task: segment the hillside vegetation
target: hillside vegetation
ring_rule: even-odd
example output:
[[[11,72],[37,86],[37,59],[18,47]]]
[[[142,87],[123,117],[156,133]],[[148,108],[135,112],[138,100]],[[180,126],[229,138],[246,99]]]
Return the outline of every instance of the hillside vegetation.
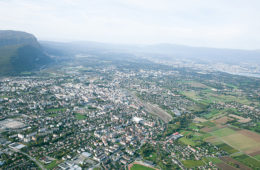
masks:
[[[0,75],[13,74],[19,73],[25,71],[29,71],[35,69],[41,68],[41,67],[50,63],[51,61],[50,57],[45,54],[41,48],[36,38],[31,34],[25,33],[26,32],[12,31],[0,31]]]

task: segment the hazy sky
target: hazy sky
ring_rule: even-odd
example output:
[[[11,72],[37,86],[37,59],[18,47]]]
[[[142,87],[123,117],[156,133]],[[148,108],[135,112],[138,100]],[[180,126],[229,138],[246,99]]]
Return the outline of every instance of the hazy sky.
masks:
[[[0,0],[0,29],[9,29],[26,31],[34,34],[41,40],[67,41],[78,40],[82,40],[106,42],[121,43],[170,43],[200,46],[251,49],[260,49],[260,0]]]

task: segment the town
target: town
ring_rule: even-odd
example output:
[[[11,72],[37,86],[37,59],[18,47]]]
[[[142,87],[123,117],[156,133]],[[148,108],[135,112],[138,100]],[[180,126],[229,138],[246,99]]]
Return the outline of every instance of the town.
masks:
[[[27,167],[29,169],[132,169],[136,166],[144,166],[154,169],[187,169],[197,167],[201,169],[217,169],[225,166],[230,168],[241,167],[249,168],[260,167],[259,155],[260,151],[259,136],[259,128],[260,110],[259,99],[260,93],[259,78],[248,78],[216,72],[206,73],[188,68],[176,68],[160,64],[142,65],[106,64],[101,64],[61,67],[56,70],[48,69],[34,73],[26,73],[21,76],[5,77],[0,80],[0,168],[7,169],[19,169]],[[218,136],[217,130],[226,129],[233,132],[248,131],[253,134],[252,145],[241,149],[230,141],[223,140],[222,135]],[[239,155],[233,157],[229,156],[235,153],[242,153],[256,162],[252,165],[246,164],[244,160],[239,160]],[[241,79],[248,83],[240,84]]]

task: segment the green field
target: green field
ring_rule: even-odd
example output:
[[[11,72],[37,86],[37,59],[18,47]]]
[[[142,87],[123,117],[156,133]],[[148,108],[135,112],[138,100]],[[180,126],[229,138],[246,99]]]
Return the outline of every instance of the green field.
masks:
[[[217,145],[217,146],[226,152],[230,154],[232,154],[237,152],[239,151],[230,146],[224,143],[221,144]]]
[[[223,161],[216,157],[207,157],[202,159],[204,160],[204,161],[208,163],[209,162],[211,162],[215,164],[220,163]]]
[[[75,118],[79,120],[83,120],[86,119],[86,116],[79,113],[75,113]]]
[[[206,135],[208,134],[202,134],[197,132],[195,133],[194,133],[192,138],[190,139],[195,142],[197,141],[201,141],[200,142],[204,140],[202,139],[209,137],[210,135],[211,134]]]
[[[218,114],[221,113],[220,110],[214,109],[212,110],[208,113],[203,115],[204,118],[209,119]]]
[[[223,102],[237,102],[243,104],[247,104],[248,106],[251,102],[247,98],[243,97],[238,97],[234,94],[228,94],[226,95],[222,94],[218,94],[212,90],[206,89],[207,90],[197,91],[183,91],[182,94],[191,99],[199,103],[207,105],[211,103],[218,102],[216,103]]]
[[[234,159],[252,168],[253,169],[260,169],[260,161],[255,160],[257,159],[252,158],[247,155],[243,154],[243,155],[233,157]]]
[[[234,114],[238,115],[240,114],[236,109],[232,108],[227,108],[229,109],[221,109],[223,110],[219,109],[221,110],[217,109],[214,109],[210,110],[210,112],[206,114],[203,114],[203,117],[207,119],[210,119],[216,116],[221,116],[221,114],[223,115],[230,114]]]
[[[154,170],[156,169],[152,168],[138,164],[134,164],[131,168],[131,170]]]
[[[214,123],[210,121],[206,121],[206,122],[201,123],[201,125],[209,127],[213,127],[217,125],[215,124]]]
[[[196,124],[192,123],[191,126],[190,124],[188,128],[192,130],[199,130],[199,128]]]
[[[50,109],[47,109],[46,112],[49,113],[53,113],[62,112],[66,111],[66,108],[54,108]]]
[[[196,92],[194,91],[184,91],[183,94],[189,98],[193,99],[194,100],[200,100],[200,97],[196,95]]]
[[[182,161],[182,162],[186,169],[187,168],[192,168],[205,165],[205,163],[201,160],[186,160]]]
[[[253,139],[254,138],[247,137],[247,136],[240,133],[236,133],[228,136],[223,137],[223,139],[226,143],[231,145],[235,148],[241,150],[245,152],[248,151],[258,151],[260,147],[260,143]]]
[[[216,145],[228,153],[231,154],[241,151],[247,153],[251,153],[259,150],[260,146],[260,143],[254,139],[255,136],[255,138],[259,137],[259,135],[255,133],[255,134],[249,131],[247,132],[249,133],[253,136],[251,137],[244,134],[246,130],[238,131],[232,130],[234,129],[229,128],[225,127],[227,128],[222,128],[211,132],[209,133],[215,137],[216,138],[207,138],[206,140]],[[219,142],[221,142],[220,144],[216,144]]]
[[[103,170],[99,167],[96,167],[92,170]]]
[[[255,156],[253,157],[260,161],[260,154]]]
[[[208,86],[199,82],[195,81],[183,81],[183,83],[192,86],[190,87],[201,88],[209,90],[212,88]]]
[[[188,131],[181,131],[181,134],[185,136],[186,136],[193,133],[194,132]]]
[[[227,136],[233,134],[234,134],[237,132],[229,128],[223,128],[212,132],[211,131],[212,135],[219,137],[222,137]]]
[[[212,136],[210,133],[202,133],[201,139],[204,140],[209,137]]]
[[[184,137],[178,140],[187,145],[195,146],[197,144],[190,139],[188,139]]]
[[[185,136],[186,137],[184,137],[178,140],[181,142],[186,145],[197,146],[201,144],[205,138],[210,137],[208,136],[212,136],[208,133],[203,133],[191,131],[182,131],[181,134]]]

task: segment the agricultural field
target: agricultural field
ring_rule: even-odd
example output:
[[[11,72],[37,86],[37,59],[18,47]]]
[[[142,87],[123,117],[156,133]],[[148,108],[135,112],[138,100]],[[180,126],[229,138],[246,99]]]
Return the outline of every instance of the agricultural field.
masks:
[[[247,99],[244,97],[237,96],[234,94],[219,94],[214,90],[210,89],[206,89],[204,90],[199,91],[191,90],[187,91],[183,91],[182,94],[191,99],[199,103],[207,105],[208,104],[216,102],[216,103],[225,102],[235,102],[243,104],[249,105],[253,102],[251,102]]]
[[[186,160],[182,161],[182,162],[186,169],[187,168],[192,168],[202,166],[206,164],[201,160]]]
[[[230,157],[227,156],[219,158],[221,159],[222,163],[216,165],[220,168],[225,170],[226,169],[228,170],[233,169],[237,169],[250,170],[250,168],[244,164],[239,161],[236,160]],[[226,168],[221,168],[223,167],[228,167]],[[220,165],[222,166],[219,166]]]
[[[237,110],[232,108],[227,108],[229,109],[213,109],[209,111],[211,112],[204,114],[203,113],[203,117],[209,120],[209,119],[214,120],[212,119],[217,119],[225,117],[225,115],[234,114],[240,114]]]
[[[220,158],[214,157],[205,157],[207,158],[203,158],[203,161],[208,163],[211,162],[215,164],[220,163],[222,163],[222,160],[218,159]]]
[[[197,117],[193,120],[200,123],[206,122],[207,120],[203,118]]]
[[[209,127],[214,127],[216,124],[210,121],[206,121],[206,122],[201,123],[201,125]]]
[[[209,113],[203,115],[204,118],[209,119],[219,114],[221,114],[221,111],[216,109],[211,110]]]
[[[184,144],[194,146],[197,144],[192,140],[185,137],[182,138],[178,140],[180,141]]]
[[[217,167],[222,170],[238,170],[236,168],[226,163],[223,162],[221,163],[216,164]]]
[[[254,157],[254,158],[260,161],[260,154],[255,156]]]
[[[248,154],[258,150],[260,150],[260,143],[251,138],[247,137],[247,136],[242,134],[238,132],[239,133],[237,133],[224,137],[223,140],[227,143],[233,146],[233,147],[243,151],[243,152],[248,153]]]
[[[257,133],[248,130],[240,129],[239,128],[227,125],[225,124],[232,118],[224,116],[214,120],[200,123],[205,126],[200,130],[213,136],[205,137],[204,140],[213,144],[230,155],[232,157],[222,157],[220,160],[224,162],[214,162],[220,169],[248,169],[253,168],[251,169],[256,169],[260,168],[260,135]]]
[[[205,133],[201,132],[203,133],[195,132],[195,133],[192,131],[182,131],[181,134],[185,137],[183,137],[180,139],[178,140],[182,143],[186,145],[197,146],[198,146],[203,142],[205,138],[207,138],[211,136],[209,133]]]
[[[185,136],[192,134],[194,132],[188,131],[181,131],[181,134]]]
[[[218,118],[212,121],[215,122],[213,123],[220,125],[224,125],[229,121],[231,121],[235,119],[225,116]]]
[[[190,125],[189,124],[188,129],[194,130],[193,131],[195,130],[196,131],[197,131],[201,128],[198,128],[203,126],[199,124],[194,124],[194,123]]]
[[[189,86],[197,88],[207,89],[211,89],[212,88],[208,86],[199,82],[193,81],[185,81],[187,82],[183,82],[183,84],[189,85]]]
[[[260,161],[254,158],[244,154],[239,156],[234,157],[234,159],[246,165],[251,168],[256,169],[260,169]]]
[[[233,154],[239,152],[239,151],[228,145],[224,143],[220,143],[222,144],[218,144],[217,146],[226,152],[230,154]]]
[[[229,128],[224,128],[211,132],[212,135],[218,137],[222,137],[234,134],[235,133],[237,133],[235,131]]]
[[[224,128],[220,129],[209,133],[215,137],[215,142],[212,143],[214,143],[221,142],[226,144],[239,151],[241,151],[247,154],[249,154],[255,152],[260,151],[260,137],[257,133],[251,132],[247,130],[240,130],[236,131],[231,129],[232,128]],[[212,140],[211,141],[213,140],[212,138],[208,141]]]

